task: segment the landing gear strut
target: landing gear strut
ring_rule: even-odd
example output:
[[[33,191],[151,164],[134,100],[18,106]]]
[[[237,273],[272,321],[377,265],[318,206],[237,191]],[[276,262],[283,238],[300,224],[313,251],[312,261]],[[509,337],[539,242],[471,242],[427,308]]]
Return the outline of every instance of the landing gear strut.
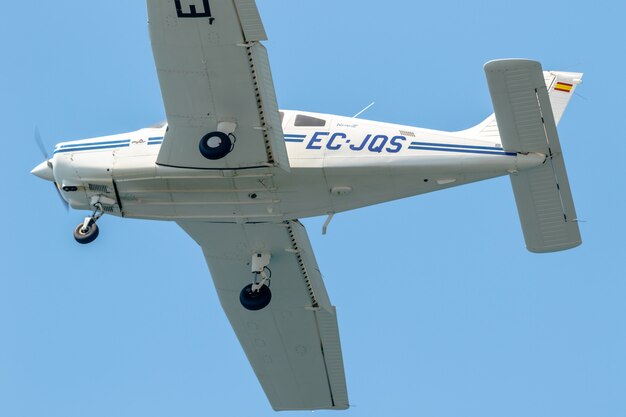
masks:
[[[99,230],[96,222],[104,213],[101,202],[97,202],[93,204],[94,208],[94,211],[92,215],[86,217],[84,221],[77,226],[74,231],[74,237],[77,242],[81,244],[87,244],[93,242],[97,238],[99,234]]]
[[[272,295],[269,286],[271,275],[271,271],[268,267],[271,258],[271,254],[267,253],[253,253],[251,265],[254,276],[254,282],[243,288],[240,294],[240,301],[243,307],[251,311],[257,311],[263,309],[270,303]]]

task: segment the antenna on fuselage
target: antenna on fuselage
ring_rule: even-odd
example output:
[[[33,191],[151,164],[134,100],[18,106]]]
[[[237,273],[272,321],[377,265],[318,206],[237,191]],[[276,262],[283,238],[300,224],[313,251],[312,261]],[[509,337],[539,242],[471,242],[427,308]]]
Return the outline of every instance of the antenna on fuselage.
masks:
[[[372,107],[375,103],[376,102],[373,102],[371,103],[355,115],[351,118],[356,118]]]

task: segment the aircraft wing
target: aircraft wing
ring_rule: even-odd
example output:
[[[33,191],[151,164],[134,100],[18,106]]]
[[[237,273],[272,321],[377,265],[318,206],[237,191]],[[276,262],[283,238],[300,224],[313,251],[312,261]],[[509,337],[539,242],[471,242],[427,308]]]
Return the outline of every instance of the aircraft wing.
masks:
[[[282,410],[348,409],[348,398],[335,308],[331,305],[304,226],[298,220],[275,224],[233,224],[186,221],[178,223],[203,249],[222,306],[273,408]],[[249,311],[243,308],[239,300],[240,290],[252,282],[251,263],[252,253],[270,252],[271,287],[272,299],[269,306],[259,311]]]
[[[267,38],[254,0],[147,0],[151,42],[169,127],[157,159],[157,164],[188,168],[215,169],[230,169],[265,166],[279,166],[288,171],[289,165],[267,52],[261,41]],[[234,148],[227,156],[217,160],[206,159],[199,151],[200,139],[217,130],[235,135]]]

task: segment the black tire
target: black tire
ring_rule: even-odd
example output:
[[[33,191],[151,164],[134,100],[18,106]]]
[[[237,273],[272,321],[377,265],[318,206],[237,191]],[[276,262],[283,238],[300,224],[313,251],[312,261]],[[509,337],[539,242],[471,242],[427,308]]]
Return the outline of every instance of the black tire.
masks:
[[[79,224],[74,231],[74,237],[76,241],[80,244],[87,244],[92,242],[98,237],[99,233],[99,229],[95,222],[91,221],[88,226],[87,230],[83,230],[83,223]]]
[[[252,311],[256,311],[261,310],[269,305],[271,300],[272,296],[270,289],[265,284],[256,292],[252,292],[252,283],[243,288],[240,294],[240,301],[243,307],[248,310]]]
[[[212,132],[204,136],[199,143],[199,151],[204,157],[210,160],[218,160],[223,158],[231,152],[233,148],[233,142],[230,137],[231,136],[219,131]]]

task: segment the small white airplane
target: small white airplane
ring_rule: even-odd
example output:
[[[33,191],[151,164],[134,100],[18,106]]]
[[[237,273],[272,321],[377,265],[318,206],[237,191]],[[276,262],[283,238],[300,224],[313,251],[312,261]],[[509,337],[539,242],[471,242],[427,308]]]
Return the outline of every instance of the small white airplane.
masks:
[[[484,65],[495,113],[477,126],[458,132],[444,132],[333,115],[278,109],[267,53],[261,42],[267,38],[254,0],[147,0],[151,40],[168,122],[130,133],[56,144],[53,157],[36,167],[31,173],[55,184],[63,199],[74,209],[93,211],[75,228],[74,237],[81,244],[92,242],[98,235],[97,220],[104,214],[128,218],[176,221],[203,249],[221,304],[274,410],[348,409],[349,404],[336,313],[327,293],[306,232],[298,218],[329,215],[325,228],[335,213],[506,175],[510,176],[528,250],[547,253],[572,248],[582,243],[556,127],[582,77],[582,73],[543,72],[539,62],[517,59],[491,61]]]

